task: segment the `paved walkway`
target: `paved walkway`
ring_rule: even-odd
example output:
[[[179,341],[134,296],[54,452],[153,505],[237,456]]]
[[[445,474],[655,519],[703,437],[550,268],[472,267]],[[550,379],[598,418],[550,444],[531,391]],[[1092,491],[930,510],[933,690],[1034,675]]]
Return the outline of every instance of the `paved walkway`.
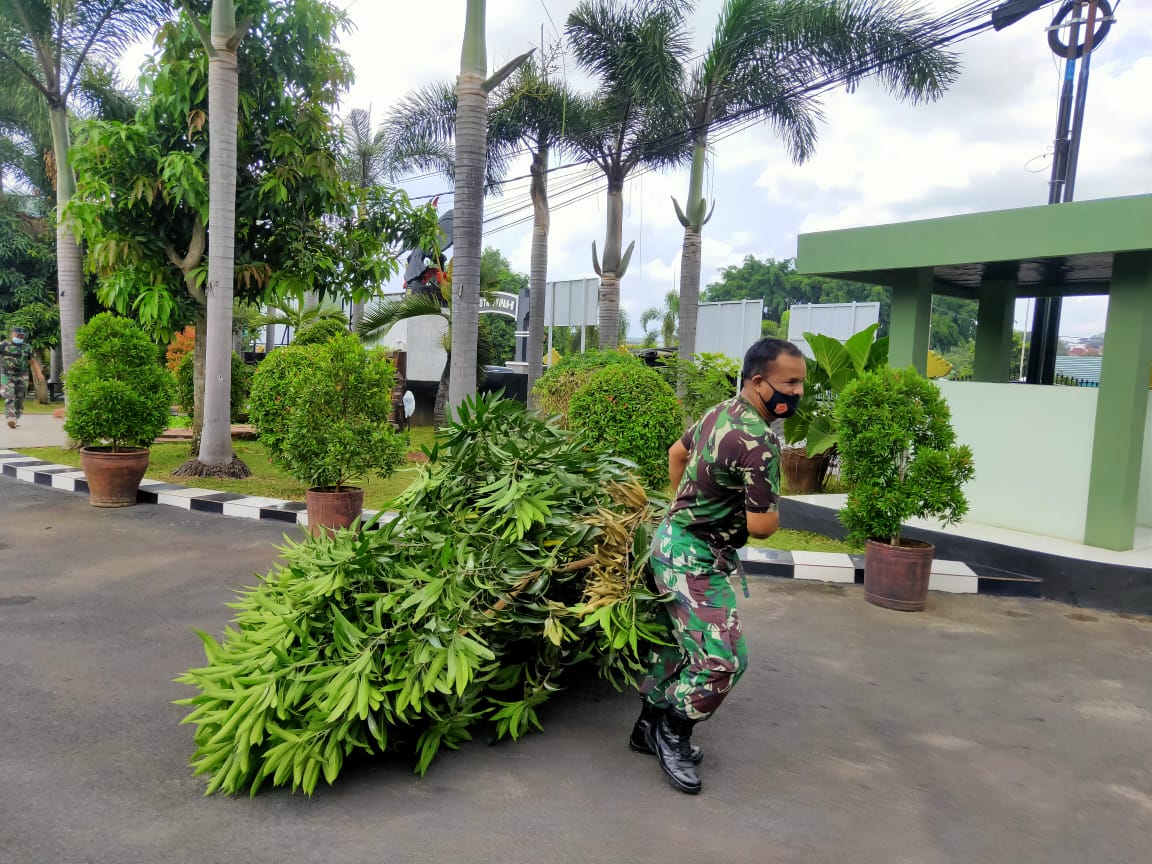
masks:
[[[186,765],[193,737],[172,700],[190,692],[171,679],[203,658],[193,628],[219,633],[230,617],[224,603],[270,564],[285,526],[151,506],[109,511],[91,509],[83,498],[0,477],[0,864],[154,864],[436,862],[604,862],[633,864],[701,861],[852,864],[1145,864],[1152,859],[1152,622],[1035,601],[933,595],[924,614],[891,613],[863,603],[860,587],[755,579],[741,609],[754,663],[729,702],[697,735],[708,751],[701,797],[680,796],[664,782],[653,759],[629,753],[624,742],[636,708],[635,697],[586,683],[559,694],[544,712],[545,733],[488,748],[483,739],[439,760],[423,781],[392,759],[360,764],[310,800],[275,790],[250,799],[207,798]]]
[[[47,414],[23,414],[16,429],[9,429],[6,422],[0,422],[0,449],[19,449],[23,447],[38,447],[43,446],[64,447],[68,441],[63,429],[64,420]]]

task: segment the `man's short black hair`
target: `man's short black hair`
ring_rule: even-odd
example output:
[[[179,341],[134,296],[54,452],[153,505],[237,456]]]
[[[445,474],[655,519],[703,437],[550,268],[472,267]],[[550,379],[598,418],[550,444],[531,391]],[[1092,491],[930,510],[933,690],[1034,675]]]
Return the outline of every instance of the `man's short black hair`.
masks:
[[[774,338],[764,338],[754,343],[745,354],[741,377],[741,385],[758,374],[766,378],[771,365],[781,353],[795,356],[803,356],[802,351],[794,344],[785,340]]]

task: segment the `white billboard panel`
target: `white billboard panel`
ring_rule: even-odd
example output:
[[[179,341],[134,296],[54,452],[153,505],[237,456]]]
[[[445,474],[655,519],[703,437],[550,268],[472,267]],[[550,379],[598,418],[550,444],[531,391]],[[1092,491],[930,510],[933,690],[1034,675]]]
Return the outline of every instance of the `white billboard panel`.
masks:
[[[598,294],[600,282],[598,278],[581,279],[547,282],[545,286],[545,314],[544,321],[546,327],[597,326],[598,322]]]
[[[699,304],[695,353],[718,353],[742,362],[746,350],[760,338],[763,309],[763,300],[728,301]]]
[[[850,303],[793,305],[790,309],[788,339],[799,347],[807,357],[812,358],[812,352],[803,336],[805,332],[822,334],[843,342],[870,326],[879,322],[880,306],[879,302],[848,302]]]

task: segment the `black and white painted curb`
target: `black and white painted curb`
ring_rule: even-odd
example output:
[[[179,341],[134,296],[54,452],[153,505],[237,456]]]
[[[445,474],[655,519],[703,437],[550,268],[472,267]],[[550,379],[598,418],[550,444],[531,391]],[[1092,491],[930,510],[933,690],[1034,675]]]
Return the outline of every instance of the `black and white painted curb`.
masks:
[[[274,521],[307,526],[307,516],[305,503],[183,486],[145,478],[139,489],[137,502],[166,505],[193,511],[218,514],[230,517]],[[863,555],[796,551],[792,552],[763,548],[747,547],[740,550],[740,557],[747,574],[829,583],[854,584],[863,581]],[[0,450],[0,475],[69,492],[86,493],[88,488],[83,472],[71,466],[48,463],[10,450]],[[960,594],[1005,593],[1002,584],[980,577],[963,562],[934,560],[929,590]],[[364,518],[375,515],[378,511],[364,510]]]

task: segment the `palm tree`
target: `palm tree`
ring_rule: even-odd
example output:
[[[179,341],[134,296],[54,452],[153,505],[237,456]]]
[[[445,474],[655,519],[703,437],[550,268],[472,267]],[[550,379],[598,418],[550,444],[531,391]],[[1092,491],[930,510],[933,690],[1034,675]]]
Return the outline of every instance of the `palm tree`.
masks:
[[[69,159],[69,102],[88,66],[111,67],[125,48],[150,31],[168,14],[171,5],[165,0],[85,0],[81,2],[54,2],[50,0],[0,0],[0,65],[5,83],[18,77],[28,82],[47,104],[56,171],[58,289],[61,318],[61,346],[65,371],[76,360],[75,334],[84,321],[82,252],[69,221],[63,217],[65,206],[75,190],[75,180]]]
[[[484,181],[485,177],[488,97],[532,52],[521,55],[486,79],[485,0],[468,0],[465,31],[457,89],[455,168],[454,245],[455,277],[452,303],[456,326],[452,330],[452,349],[449,361],[453,367],[448,396],[449,407],[452,411],[477,390],[470,371],[476,367],[482,237]]]
[[[444,346],[447,356],[437,391],[433,419],[436,427],[442,427],[447,420],[447,409],[453,369],[452,352],[456,343],[453,334],[452,276],[454,267],[451,263],[440,286],[441,297],[425,292],[411,293],[399,298],[387,299],[367,310],[357,329],[363,341],[370,344],[384,337],[399,322],[419,317],[430,316],[441,317],[448,325]],[[473,387],[483,380],[485,366],[491,364],[495,352],[483,329],[477,323],[476,346],[476,366]],[[481,259],[480,295],[492,300],[492,294],[498,287],[500,274],[489,267],[487,262]]]
[[[339,165],[343,178],[352,183],[362,192],[357,208],[358,217],[362,218],[364,209],[364,190],[382,184],[388,174],[387,143],[381,131],[372,132],[371,110],[352,109],[342,126],[341,144],[338,153],[340,158]],[[354,301],[352,306],[351,321],[353,328],[357,327],[364,313],[364,301]]]
[[[529,58],[496,92],[488,115],[486,181],[488,191],[498,188],[513,155],[522,146],[531,157],[529,193],[534,211],[530,268],[529,333],[527,343],[529,393],[541,373],[544,344],[544,310],[550,219],[548,196],[548,175],[550,159],[563,144],[562,135],[568,96],[565,87],[551,78],[551,61]],[[456,94],[448,84],[434,84],[408,94],[390,114],[380,132],[388,143],[389,162],[392,172],[433,170],[451,178],[455,177],[454,139],[456,114]]]
[[[684,209],[674,200],[677,216],[684,229],[680,290],[680,359],[690,362],[695,346],[701,267],[701,233],[710,216],[702,191],[710,130],[737,118],[768,121],[780,133],[793,160],[801,163],[815,151],[820,102],[814,91],[821,81],[835,77],[850,86],[866,75],[874,75],[899,98],[917,101],[937,99],[957,75],[958,65],[953,54],[933,47],[931,21],[925,13],[896,0],[725,0],[711,43],[688,77],[686,121],[692,137],[692,157],[688,196]]]
[[[232,446],[230,396],[231,388],[232,318],[234,289],[238,98],[237,48],[249,25],[237,26],[234,0],[213,0],[209,32],[196,15],[188,12],[209,56],[208,83],[209,173],[209,237],[211,245],[208,266],[203,429],[198,456],[191,458],[174,473],[180,476],[221,476],[243,478],[251,475],[250,470],[236,457]]]
[[[650,307],[643,312],[640,319],[641,326],[645,333],[645,341],[646,347],[654,347],[658,331],[649,331],[650,324],[659,324],[659,334],[662,339],[662,347],[670,347],[676,342],[678,334],[678,323],[680,307],[680,297],[677,291],[668,291],[665,296],[664,308]]]
[[[335,304],[322,302],[316,305],[310,305],[306,299],[298,298],[293,302],[288,298],[282,298],[267,305],[267,311],[255,320],[255,326],[285,326],[296,332],[318,321],[329,319],[348,323],[343,307]]]
[[[598,312],[600,348],[618,345],[619,283],[627,270],[634,243],[622,252],[623,185],[634,168],[661,168],[682,163],[690,152],[680,124],[684,113],[683,64],[690,49],[684,22],[693,5],[685,0],[583,0],[566,22],[566,36],[578,63],[598,80],[598,95],[574,98],[568,112],[569,123],[566,135],[573,147],[602,170],[607,180],[607,224],[603,255],[600,259],[593,243],[593,266],[601,280]]]

